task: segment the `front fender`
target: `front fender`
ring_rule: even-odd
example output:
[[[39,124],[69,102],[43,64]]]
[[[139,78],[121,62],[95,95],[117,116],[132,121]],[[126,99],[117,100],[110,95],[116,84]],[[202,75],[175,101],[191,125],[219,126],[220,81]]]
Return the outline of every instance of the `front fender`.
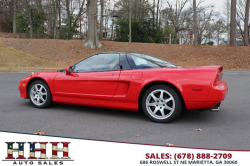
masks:
[[[28,89],[32,82],[36,80],[44,80],[42,81],[46,82],[50,89],[52,95],[53,93],[54,95],[54,79],[57,74],[57,72],[42,72],[40,73],[36,73],[29,76],[28,76],[20,81],[19,88],[20,92],[20,96],[24,98],[28,98]]]

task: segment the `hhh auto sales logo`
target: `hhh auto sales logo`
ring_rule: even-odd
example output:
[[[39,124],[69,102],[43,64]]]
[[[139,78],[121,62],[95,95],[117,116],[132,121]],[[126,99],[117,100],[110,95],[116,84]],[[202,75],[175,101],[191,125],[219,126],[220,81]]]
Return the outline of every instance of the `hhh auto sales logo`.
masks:
[[[6,142],[7,146],[7,157],[3,160],[1,161],[12,161],[14,166],[15,165],[63,165],[64,160],[65,161],[74,161],[69,156],[69,146],[70,142],[18,142]],[[14,155],[12,155],[16,152],[18,153],[16,153],[18,157],[14,157]],[[61,146],[62,144],[63,148],[58,148],[58,146]],[[29,157],[25,157],[25,155],[29,154]],[[40,148],[35,148],[39,146],[40,144]],[[16,148],[12,147],[14,146],[18,148]],[[36,153],[36,152],[40,152],[41,153]],[[51,148],[52,145],[52,150]],[[62,154],[59,153],[61,152]],[[61,156],[63,157],[58,157]]]

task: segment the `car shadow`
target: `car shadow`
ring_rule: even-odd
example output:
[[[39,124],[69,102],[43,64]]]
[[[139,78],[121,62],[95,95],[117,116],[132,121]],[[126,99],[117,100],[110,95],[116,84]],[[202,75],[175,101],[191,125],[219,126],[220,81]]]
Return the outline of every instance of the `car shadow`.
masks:
[[[147,119],[144,115],[142,111],[134,111],[120,110],[104,108],[93,107],[83,106],[74,105],[58,104],[54,104],[53,107],[53,109],[67,111],[72,111],[76,113],[82,113],[84,110],[84,113],[96,115],[113,116],[117,117],[118,118],[124,118],[124,117],[136,119],[141,120],[147,120]]]
[[[92,107],[82,106],[72,105],[58,104],[54,104],[53,108],[57,110],[62,110],[67,111],[69,110],[74,112],[81,113],[84,111],[84,113],[93,114],[93,116],[96,115],[110,116],[118,118],[127,118],[135,120],[145,121],[149,121],[149,119],[144,115],[143,111],[131,111],[121,110],[102,108]],[[216,113],[217,112],[211,112],[208,110],[184,110],[176,120],[171,123],[185,123],[190,122],[188,123],[206,122],[210,122],[214,117]]]
[[[152,122],[144,115],[143,111],[131,111],[121,110],[102,108],[94,107],[82,106],[74,105],[62,104],[54,103],[52,107],[44,110],[48,110],[53,109],[53,111],[60,111],[69,112],[77,114],[83,114],[81,113],[88,114],[92,114],[94,117],[95,115],[108,116],[118,118],[128,118],[131,120],[144,121]],[[202,123],[214,121],[214,117],[216,116],[217,112],[211,112],[208,110],[183,110],[180,115],[177,119],[171,122],[172,123],[184,124],[185,123]],[[26,107],[34,107],[29,103],[31,102],[25,102],[22,104]]]

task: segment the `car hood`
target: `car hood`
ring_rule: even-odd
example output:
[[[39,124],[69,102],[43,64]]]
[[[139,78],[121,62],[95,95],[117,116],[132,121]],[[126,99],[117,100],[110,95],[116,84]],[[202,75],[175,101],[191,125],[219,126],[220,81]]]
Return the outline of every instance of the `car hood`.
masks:
[[[21,82],[27,82],[33,78],[40,78],[45,79],[49,78],[53,78],[59,73],[56,71],[45,71],[43,72],[33,73],[30,75],[22,79]]]

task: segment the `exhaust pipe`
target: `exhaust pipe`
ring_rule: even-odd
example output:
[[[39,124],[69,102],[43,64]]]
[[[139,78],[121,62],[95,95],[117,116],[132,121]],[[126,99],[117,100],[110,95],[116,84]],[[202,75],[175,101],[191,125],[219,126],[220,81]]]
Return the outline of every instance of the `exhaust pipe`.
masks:
[[[220,107],[221,103],[218,104],[210,109],[210,111],[214,112],[218,112]]]

